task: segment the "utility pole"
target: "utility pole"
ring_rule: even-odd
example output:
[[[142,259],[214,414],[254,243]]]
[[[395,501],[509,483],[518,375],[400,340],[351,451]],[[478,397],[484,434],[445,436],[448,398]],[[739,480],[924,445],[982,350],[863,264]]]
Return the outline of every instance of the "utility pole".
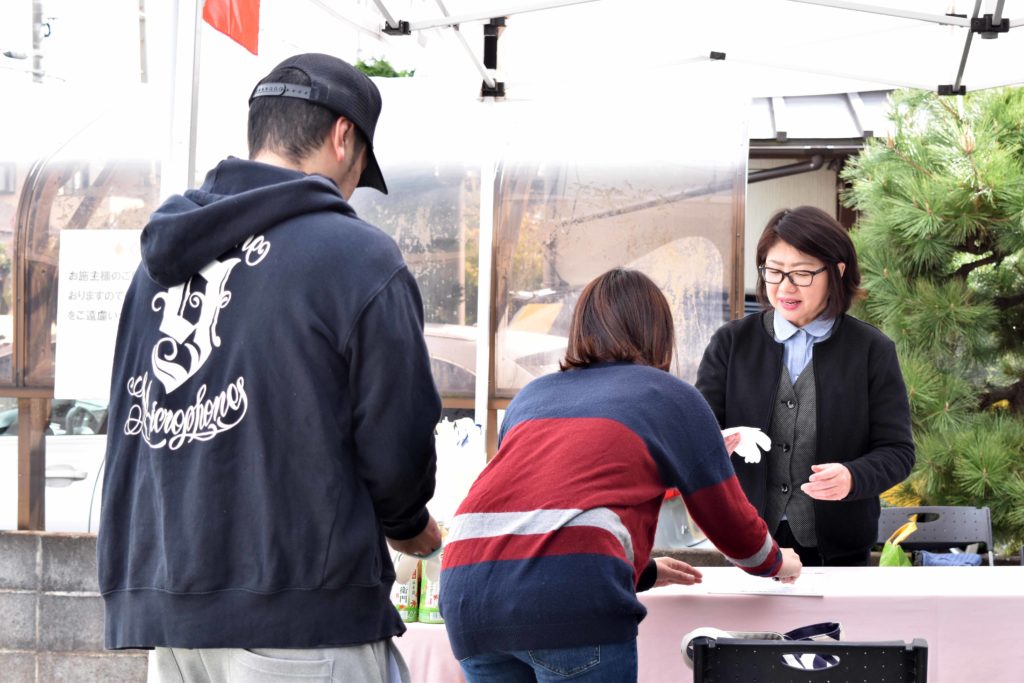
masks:
[[[49,25],[43,23],[43,13],[42,0],[33,0],[32,13],[33,28],[32,33],[33,46],[32,65],[33,81],[39,83],[43,81],[42,55],[41,48],[42,40],[49,35]],[[45,27],[46,35],[42,34]]]
[[[146,25],[147,17],[146,13],[145,0],[139,0],[139,25],[140,47],[140,82],[144,84],[148,82],[148,68],[146,38]]]

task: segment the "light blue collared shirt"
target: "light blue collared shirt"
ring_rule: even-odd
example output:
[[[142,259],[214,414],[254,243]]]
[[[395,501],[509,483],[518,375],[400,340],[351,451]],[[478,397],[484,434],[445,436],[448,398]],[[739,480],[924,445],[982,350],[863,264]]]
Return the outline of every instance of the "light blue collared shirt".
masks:
[[[784,362],[789,373],[792,383],[795,384],[800,374],[811,361],[813,353],[813,345],[830,338],[835,320],[831,318],[819,317],[802,327],[798,327],[789,322],[776,310],[774,313],[773,324],[775,339],[784,344]]]

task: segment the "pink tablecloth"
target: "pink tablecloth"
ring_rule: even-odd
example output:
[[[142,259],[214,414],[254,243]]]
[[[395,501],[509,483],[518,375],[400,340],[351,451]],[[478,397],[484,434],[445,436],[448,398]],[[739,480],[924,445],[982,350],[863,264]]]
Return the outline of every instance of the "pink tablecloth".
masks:
[[[451,651],[444,625],[409,623],[407,632],[401,637],[393,640],[408,665],[413,683],[461,683],[465,681],[458,663]]]
[[[729,593],[754,586],[741,571],[731,568],[704,568],[705,583],[695,587],[677,586],[651,590],[640,597],[648,609],[648,617],[639,625],[639,681],[646,683],[689,681],[679,650],[681,636],[699,625],[735,630],[785,630],[822,621],[840,621],[845,640],[910,640],[923,637],[929,644],[929,682],[934,683],[1015,683],[1024,680],[1024,646],[1020,641],[1020,627],[1024,622],[1024,567],[919,567],[910,568],[829,568],[805,584],[821,587],[822,596],[807,597]],[[444,683],[464,680],[451,653],[443,626],[413,624],[407,634],[396,641],[409,665],[415,682]]]

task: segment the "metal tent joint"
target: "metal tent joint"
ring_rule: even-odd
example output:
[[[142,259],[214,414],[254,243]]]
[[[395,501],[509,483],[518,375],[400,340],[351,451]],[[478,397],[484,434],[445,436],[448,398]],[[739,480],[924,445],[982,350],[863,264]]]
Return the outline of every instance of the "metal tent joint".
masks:
[[[388,35],[398,36],[399,35],[411,35],[410,21],[398,20],[395,25],[393,25],[386,23],[382,29],[382,32]]]
[[[487,70],[496,70],[498,65],[498,41],[506,25],[506,17],[495,17],[490,19],[483,29],[484,46],[483,51],[483,64]],[[481,97],[505,97],[505,83],[491,78],[483,81],[481,88]]]
[[[992,14],[986,14],[981,17],[971,18],[971,32],[978,33],[984,38],[997,38],[999,33],[1007,33],[1010,29],[1010,22],[1008,18],[1003,18],[995,21]]]

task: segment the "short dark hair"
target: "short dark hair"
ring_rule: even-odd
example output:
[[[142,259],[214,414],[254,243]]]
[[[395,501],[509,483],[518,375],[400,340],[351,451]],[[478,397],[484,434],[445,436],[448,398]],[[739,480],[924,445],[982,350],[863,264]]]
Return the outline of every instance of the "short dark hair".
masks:
[[[757,267],[765,265],[767,253],[777,242],[783,241],[800,251],[821,260],[825,265],[828,278],[828,298],[824,312],[827,317],[834,318],[848,311],[853,302],[863,294],[860,288],[861,277],[854,245],[846,229],[834,218],[823,210],[810,206],[801,206],[790,210],[786,209],[779,211],[770,218],[758,242],[756,250]],[[758,301],[767,309],[771,307],[763,278],[759,276],[756,293]],[[839,274],[838,263],[845,263],[845,273]]]
[[[649,277],[636,270],[615,268],[597,277],[586,286],[578,300],[571,319],[567,352],[564,361],[560,363],[561,370],[586,367],[595,362],[626,361],[651,366],[667,371],[671,364],[675,342],[674,327],[671,309],[663,293]]]
[[[300,99],[289,97],[260,97],[253,99],[249,107],[248,126],[248,142],[250,159],[265,150],[274,151],[294,163],[298,163],[322,145],[339,115],[325,107]],[[283,83],[307,86],[311,84],[310,78],[299,69],[286,67],[272,72],[259,82]],[[362,132],[353,126],[355,133],[355,153],[359,153],[366,143]]]

